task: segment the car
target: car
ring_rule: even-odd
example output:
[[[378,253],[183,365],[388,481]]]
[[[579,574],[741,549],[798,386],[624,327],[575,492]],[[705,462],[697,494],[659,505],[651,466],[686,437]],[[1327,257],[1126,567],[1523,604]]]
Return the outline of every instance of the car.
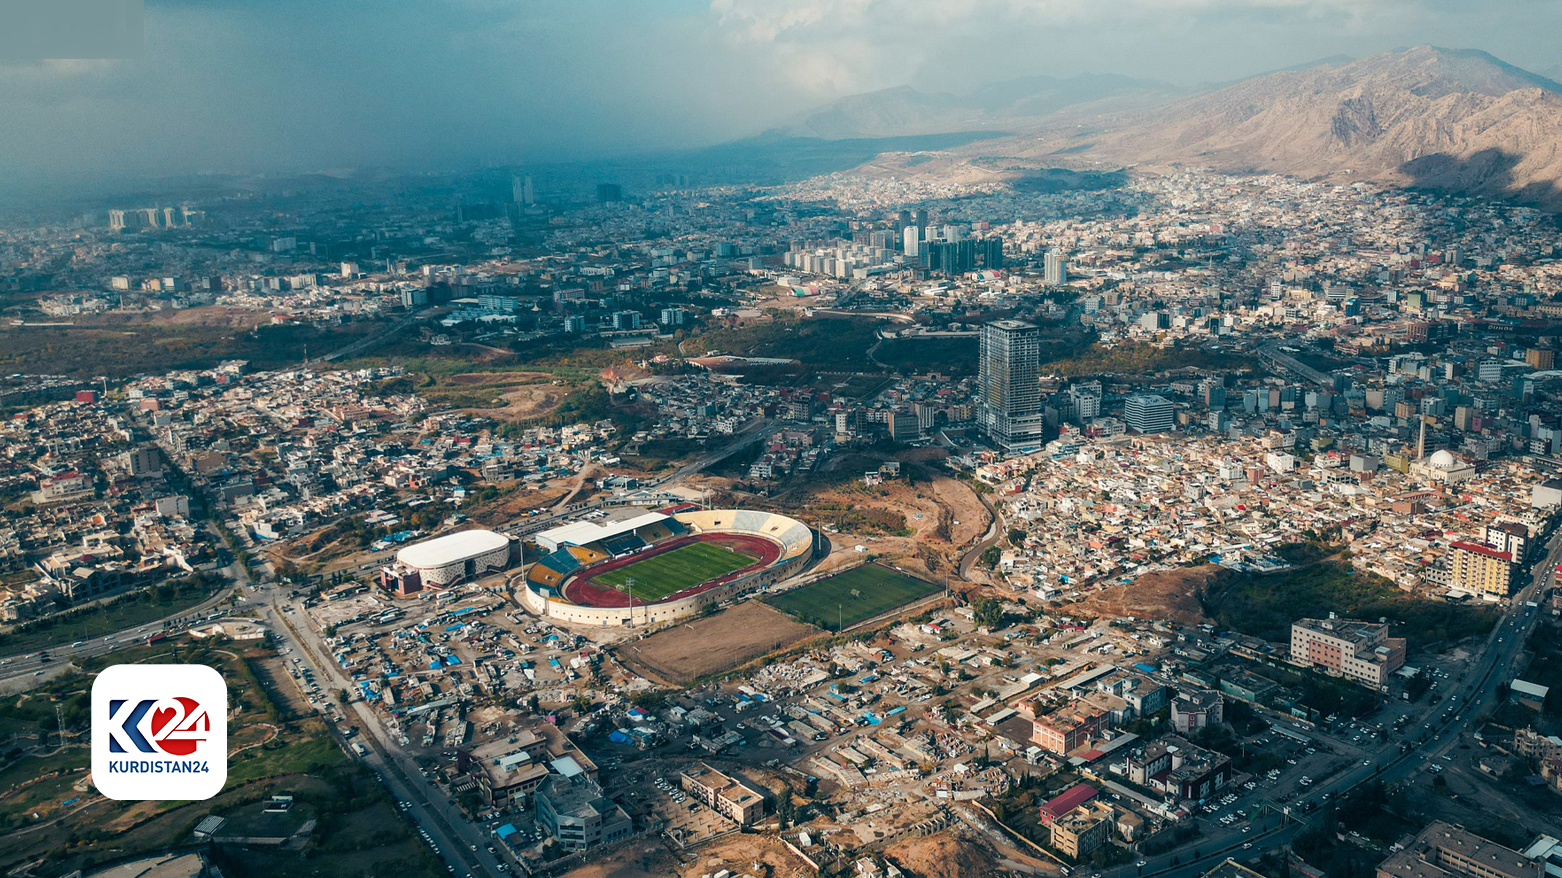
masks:
[[[1252,827],[1250,826],[1245,826],[1242,831],[1243,833],[1247,833],[1251,832]]]
[[[1241,846],[1244,850],[1252,848],[1252,842],[1246,842]]]
[[[1370,766],[1371,764],[1371,760],[1369,759],[1365,759],[1361,762],[1363,766]]]
[[[1140,860],[1135,863],[1136,868],[1142,868],[1148,865],[1147,860]]]
[[[34,672],[33,676],[42,676],[44,672],[41,670],[39,670]]]

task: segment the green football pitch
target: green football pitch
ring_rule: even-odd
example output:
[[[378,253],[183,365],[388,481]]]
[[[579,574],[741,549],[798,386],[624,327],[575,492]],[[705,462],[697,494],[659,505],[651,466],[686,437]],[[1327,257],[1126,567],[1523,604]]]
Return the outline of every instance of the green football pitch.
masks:
[[[942,590],[941,586],[901,573],[877,564],[867,564],[799,588],[766,598],[764,602],[805,622],[830,631],[837,631]]]
[[[720,545],[703,542],[695,542],[595,576],[591,581],[625,592],[629,591],[629,580],[633,579],[633,599],[649,603],[751,565],[757,558]]]

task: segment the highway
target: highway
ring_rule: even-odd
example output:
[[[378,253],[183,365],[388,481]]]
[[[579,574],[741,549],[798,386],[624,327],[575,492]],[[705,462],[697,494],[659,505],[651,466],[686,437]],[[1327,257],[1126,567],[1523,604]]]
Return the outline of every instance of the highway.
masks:
[[[1501,685],[1511,680],[1523,647],[1541,611],[1528,605],[1552,580],[1557,563],[1562,557],[1562,533],[1556,533],[1545,543],[1546,552],[1534,568],[1529,584],[1513,597],[1507,611],[1490,633],[1480,659],[1469,668],[1459,685],[1449,687],[1441,699],[1433,703],[1422,722],[1407,727],[1404,738],[1418,742],[1405,753],[1393,742],[1347,770],[1311,786],[1307,792],[1284,807],[1285,814],[1266,813],[1252,822],[1249,829],[1221,829],[1174,850],[1142,860],[1144,867],[1132,865],[1102,870],[1078,878],[1142,878],[1147,875],[1168,878],[1194,878],[1219,864],[1225,857],[1251,858],[1289,843],[1306,828],[1306,809],[1328,800],[1336,801],[1364,784],[1377,779],[1389,785],[1405,779],[1454,748],[1475,718],[1495,702]]]
[[[100,655],[143,642],[150,636],[165,631],[179,630],[204,622],[209,614],[222,605],[233,591],[232,587],[223,587],[201,603],[168,617],[86,640],[71,644],[56,644],[37,651],[0,658],[0,692],[9,692],[19,685],[30,685],[36,677],[51,677],[66,668],[72,660]],[[235,578],[236,564],[225,571],[231,581]],[[46,661],[40,658],[40,653],[46,653],[50,658]]]

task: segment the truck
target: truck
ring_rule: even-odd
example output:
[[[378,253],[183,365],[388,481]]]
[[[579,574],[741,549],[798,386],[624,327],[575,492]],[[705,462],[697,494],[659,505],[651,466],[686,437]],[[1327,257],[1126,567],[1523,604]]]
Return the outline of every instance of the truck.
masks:
[[[360,756],[365,756],[367,753],[367,749],[362,742],[353,742],[352,747],[355,753]]]

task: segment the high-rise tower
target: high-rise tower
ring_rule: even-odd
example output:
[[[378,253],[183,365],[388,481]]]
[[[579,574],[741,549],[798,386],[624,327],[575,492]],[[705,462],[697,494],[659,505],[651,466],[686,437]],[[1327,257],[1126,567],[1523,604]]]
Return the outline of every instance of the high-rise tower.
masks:
[[[979,363],[980,398],[979,415],[981,426],[994,442],[1010,450],[1029,450],[1041,447],[1044,428],[1039,381],[1039,330],[1032,324],[1015,320],[1000,320],[983,325],[980,338]]]

